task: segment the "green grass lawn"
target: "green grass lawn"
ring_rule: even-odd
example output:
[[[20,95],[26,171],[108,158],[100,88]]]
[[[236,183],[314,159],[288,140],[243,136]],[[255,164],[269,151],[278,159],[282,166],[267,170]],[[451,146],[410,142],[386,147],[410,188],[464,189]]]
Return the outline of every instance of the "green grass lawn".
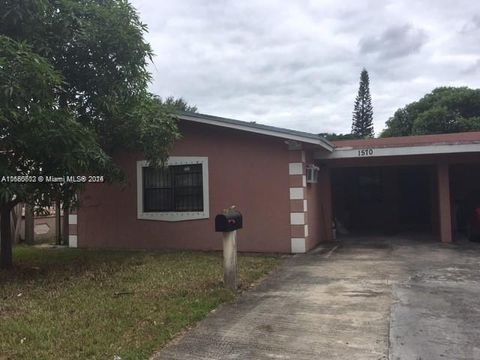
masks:
[[[0,271],[0,360],[11,359],[113,359],[115,354],[122,359],[147,359],[181,331],[204,317],[219,304],[233,300],[234,294],[222,288],[222,254],[212,252],[157,252],[93,251],[74,249],[62,249],[36,248],[20,246],[14,249],[15,268],[10,271]],[[279,257],[269,256],[239,256],[239,264],[242,287],[246,287],[269,272],[281,261]]]

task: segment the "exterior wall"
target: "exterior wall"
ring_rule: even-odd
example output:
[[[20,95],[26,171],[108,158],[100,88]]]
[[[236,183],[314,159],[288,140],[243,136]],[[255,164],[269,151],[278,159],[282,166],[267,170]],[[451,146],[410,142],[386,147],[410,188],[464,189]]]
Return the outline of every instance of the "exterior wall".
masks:
[[[322,226],[324,225],[321,220],[322,216],[321,206],[322,207],[320,192],[320,188],[321,182],[320,175],[317,183],[308,183],[306,186],[306,200],[308,208],[307,219],[308,228],[307,245],[307,251],[315,247],[320,241],[322,236],[321,233]],[[306,164],[313,164],[312,152],[307,152]]]
[[[34,216],[34,241],[39,242],[49,240],[55,238],[55,215],[47,215],[45,216]],[[23,216],[21,220],[20,227],[20,238],[25,241],[25,217]]]
[[[55,215],[35,215],[33,220],[34,222],[34,242],[41,242],[54,239],[56,235],[56,219]],[[72,234],[76,234],[76,215],[69,215],[69,227],[67,231],[70,235],[69,236],[70,247],[74,247],[75,243],[72,243]],[[20,227],[20,238],[25,242],[25,215],[23,215],[21,220]],[[64,216],[62,213],[60,221],[62,225],[62,232],[65,232],[64,223]]]
[[[162,249],[166,248],[177,249],[218,250],[222,248],[221,235],[214,232],[214,221],[215,215],[231,205],[235,205],[242,212],[244,228],[238,232],[239,251],[278,252],[289,253],[291,249],[290,209],[289,190],[289,152],[284,140],[271,137],[211,126],[185,122],[180,122],[180,128],[183,138],[176,142],[170,156],[197,156],[208,157],[210,214],[210,218],[175,222],[137,219],[136,161],[144,160],[141,154],[123,153],[116,158],[127,175],[127,183],[122,185],[90,184],[81,196],[81,203],[78,215],[78,247]]]
[[[453,233],[450,189],[450,185],[449,164],[439,164],[437,168],[438,190],[439,215],[440,229],[440,241],[447,243],[452,242],[453,238]]]
[[[292,248],[292,253],[299,253],[306,252],[314,248],[321,241],[332,240],[331,233],[331,216],[330,175],[327,168],[320,169],[318,183],[306,183],[306,167],[310,164],[314,164],[313,153],[313,149],[306,149],[291,149],[289,156],[290,162],[289,167],[290,189],[291,236]]]
[[[318,189],[320,200],[319,198],[318,205],[319,207],[315,216],[316,221],[320,221],[320,241],[330,241],[334,240],[332,227],[333,223],[333,214],[332,191],[331,173],[329,168],[321,165],[319,175],[319,189]]]

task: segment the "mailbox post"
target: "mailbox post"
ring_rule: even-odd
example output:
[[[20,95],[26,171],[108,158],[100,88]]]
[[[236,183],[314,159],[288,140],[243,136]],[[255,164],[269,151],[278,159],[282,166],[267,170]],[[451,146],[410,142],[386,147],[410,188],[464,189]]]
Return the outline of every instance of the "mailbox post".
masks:
[[[224,284],[233,291],[237,291],[237,279],[238,275],[237,258],[237,248],[236,235],[237,229],[242,229],[242,215],[237,211],[231,210],[226,213],[217,215],[215,219],[215,232],[222,232],[223,244],[224,274]]]

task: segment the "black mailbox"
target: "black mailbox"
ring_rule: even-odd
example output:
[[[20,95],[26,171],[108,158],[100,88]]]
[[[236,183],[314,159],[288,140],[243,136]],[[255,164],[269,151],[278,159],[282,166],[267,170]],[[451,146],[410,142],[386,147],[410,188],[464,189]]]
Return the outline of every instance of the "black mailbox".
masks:
[[[224,214],[220,214],[215,217],[215,232],[229,232],[237,230],[242,228],[242,214],[237,211],[230,211]]]

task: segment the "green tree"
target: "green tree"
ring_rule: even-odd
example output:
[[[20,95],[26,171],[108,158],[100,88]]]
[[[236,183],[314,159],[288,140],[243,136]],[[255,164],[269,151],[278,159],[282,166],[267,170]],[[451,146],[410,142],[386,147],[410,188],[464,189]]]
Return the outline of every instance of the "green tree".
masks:
[[[131,5],[125,0],[5,0],[0,3],[0,34],[2,38],[2,52],[0,56],[0,70],[2,99],[1,108],[2,123],[0,127],[1,175],[43,174],[62,175],[106,174],[110,180],[120,179],[119,172],[112,159],[116,152],[131,149],[143,151],[152,164],[160,166],[166,158],[170,147],[178,136],[176,121],[168,107],[162,106],[160,99],[147,92],[150,75],[147,70],[147,62],[153,53],[143,37],[146,28]],[[2,216],[14,202],[23,201],[38,203],[61,199],[68,201],[80,188],[75,184],[48,186],[43,184],[2,184],[0,197]],[[9,236],[2,233],[1,258],[8,257]],[[11,260],[4,258],[3,266],[11,266]]]
[[[386,126],[381,135],[383,137],[417,135],[426,134],[451,133],[480,130],[480,89],[472,89],[465,87],[439,87],[434,90],[417,101],[411,103],[402,108],[398,109],[390,119],[386,122]]]
[[[363,69],[360,76],[360,83],[358,93],[355,101],[353,114],[352,127],[352,134],[361,138],[369,137],[373,137],[374,133],[373,124],[373,110],[369,86],[369,76],[367,70]]]
[[[151,116],[151,106],[143,107],[144,102],[150,103],[152,97],[146,90],[151,77],[147,70],[147,60],[153,56],[149,44],[142,38],[148,27],[141,22],[135,10],[126,0],[6,0],[0,4],[0,33],[10,37],[15,40],[27,42],[35,52],[47,59],[64,78],[62,89],[56,93],[59,106],[70,109],[81,124],[94,130],[102,147],[110,153],[127,145],[141,148],[146,151],[153,148],[142,141],[151,134],[144,134],[146,128],[152,130],[149,123],[153,121],[164,122],[173,120],[167,116],[166,110],[154,118],[145,118],[137,109],[146,109]],[[157,162],[161,157],[165,157],[167,148],[161,147],[152,152],[148,151],[146,156]],[[169,137],[173,141],[175,137],[157,127],[163,131],[155,134],[164,138]],[[136,130],[132,136],[132,129]]]
[[[360,137],[356,135],[352,134],[346,134],[328,133],[319,133],[318,135],[330,141],[343,140],[348,140],[359,139]]]
[[[191,112],[196,113],[198,109],[195,105],[190,105],[182,98],[175,98],[172,96],[170,96],[164,99],[160,98],[159,99],[161,103],[161,104],[169,108],[171,108],[173,112],[177,111],[184,112]]]
[[[85,172],[94,170],[105,171],[109,168],[110,159],[98,144],[94,132],[80,125],[70,111],[58,108],[55,98],[55,92],[60,90],[62,78],[45,59],[32,52],[28,46],[10,39],[4,36],[0,36],[0,164],[0,234],[1,238],[0,257],[0,268],[11,267],[12,262],[10,222],[10,211],[18,202],[27,202],[42,205],[50,204],[52,200],[64,196],[65,192],[61,184],[30,182],[38,179],[16,178],[15,176],[46,175],[61,176],[68,173]]]

